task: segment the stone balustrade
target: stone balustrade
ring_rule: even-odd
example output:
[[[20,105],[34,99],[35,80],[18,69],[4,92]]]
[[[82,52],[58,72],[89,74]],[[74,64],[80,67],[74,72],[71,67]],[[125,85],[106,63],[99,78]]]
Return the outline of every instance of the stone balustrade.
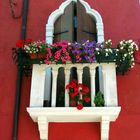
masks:
[[[104,94],[105,100],[105,106],[117,106],[118,104],[117,98],[116,79],[115,64],[113,63],[103,63],[101,64],[95,63],[93,64],[63,64],[59,65],[53,64],[49,65],[41,64],[43,65],[34,64],[33,67],[32,83],[31,90],[30,107],[43,107],[44,100],[45,96],[49,98],[45,100],[50,100],[50,96],[51,95],[51,103],[51,107],[56,107],[56,100],[57,86],[57,82],[58,72],[59,68],[64,68],[65,84],[66,85],[69,83],[70,79],[70,72],[73,67],[75,67],[77,70],[77,78],[79,83],[82,83],[83,71],[83,70],[85,67],[89,68],[91,84],[91,103],[93,107],[94,105],[93,100],[95,96],[95,76],[96,68],[99,67],[100,67],[99,76],[99,81],[101,86],[100,89]],[[67,91],[65,91],[65,106],[68,107],[69,105],[69,97]],[[52,82],[52,87],[51,84],[51,80]],[[51,91],[53,92],[50,93],[50,90]],[[50,94],[50,95],[46,95],[47,94],[49,94]]]
[[[34,121],[38,123],[40,134],[40,139],[43,140],[48,140],[48,123],[51,122],[100,122],[101,124],[101,140],[108,140],[109,138],[109,125],[110,121],[115,121],[118,116],[121,109],[118,105],[117,93],[116,76],[116,70],[115,63],[95,63],[91,64],[87,63],[81,64],[82,63],[79,63],[75,64],[52,64],[48,65],[42,64],[41,65],[35,64],[33,66],[32,79],[30,99],[30,105],[27,109],[27,110]],[[69,95],[67,91],[68,90],[65,90],[64,107],[56,107],[57,89],[57,84],[62,81],[58,81],[58,76],[60,67],[61,68],[63,68],[64,72],[65,86],[70,82],[71,72],[71,68],[76,68],[77,79],[79,83],[82,83],[83,75],[83,71],[85,67],[88,68],[89,72],[90,81],[91,101],[91,107],[84,107],[84,109],[79,111],[74,107],[69,107]],[[95,95],[95,83],[95,79],[97,66],[99,71],[98,74],[100,89],[103,92],[105,101],[105,107],[95,107],[94,103],[93,102]],[[51,103],[50,106],[44,107],[44,101],[47,101],[46,100]]]

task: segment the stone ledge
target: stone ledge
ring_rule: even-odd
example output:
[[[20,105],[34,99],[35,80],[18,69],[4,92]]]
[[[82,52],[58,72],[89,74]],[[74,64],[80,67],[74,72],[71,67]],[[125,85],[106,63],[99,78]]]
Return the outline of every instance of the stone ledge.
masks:
[[[40,131],[40,139],[43,140],[48,140],[48,123],[51,122],[100,122],[101,124],[101,140],[108,140],[109,138],[109,127],[110,121],[115,121],[119,115],[120,111],[121,111],[121,107],[85,107],[81,110],[77,110],[77,108],[75,107],[36,107],[30,107],[26,109],[28,110],[27,111],[33,120],[33,121],[38,123],[39,133]]]

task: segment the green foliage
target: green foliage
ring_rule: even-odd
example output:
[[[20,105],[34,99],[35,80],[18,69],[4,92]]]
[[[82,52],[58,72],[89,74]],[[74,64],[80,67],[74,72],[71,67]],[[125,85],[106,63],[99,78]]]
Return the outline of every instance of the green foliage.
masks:
[[[48,44],[44,41],[33,41],[30,39],[26,40],[20,40],[16,43],[17,49],[14,50],[19,53],[15,55],[19,55],[18,62],[18,64],[25,66],[29,66],[29,67],[33,64],[44,64],[42,63],[49,64],[54,63],[59,64],[63,64],[71,62],[72,63],[108,63],[112,62],[116,64],[116,70],[117,74],[123,74],[127,72],[129,70],[134,67],[135,63],[134,57],[134,53],[138,50],[138,46],[136,44],[133,40],[124,40],[120,41],[116,48],[112,46],[112,41],[110,40],[105,41],[102,43],[97,43],[94,41],[91,42],[87,41],[83,42],[85,43],[80,43],[74,42],[76,43],[70,43],[66,41],[61,41],[50,45]],[[36,55],[36,57],[32,57],[32,53]],[[38,54],[42,54],[42,58],[40,55]]]
[[[135,63],[134,62],[134,53],[137,49],[138,51],[138,48],[136,44],[131,40],[123,40],[122,42],[121,40],[117,46],[117,55],[116,64],[117,68],[116,66],[117,73],[121,73],[123,74],[129,70],[129,69],[134,67]]]
[[[94,100],[94,102],[96,107],[100,107],[104,106],[105,102],[104,100],[104,96],[102,92],[100,90],[95,97]]]

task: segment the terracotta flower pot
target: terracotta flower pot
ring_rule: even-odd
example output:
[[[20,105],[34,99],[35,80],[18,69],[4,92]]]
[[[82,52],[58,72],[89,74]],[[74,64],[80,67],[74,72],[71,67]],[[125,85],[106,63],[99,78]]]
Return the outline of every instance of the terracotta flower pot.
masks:
[[[37,58],[37,54],[30,54],[30,58],[33,59]]]
[[[37,54],[37,57],[40,58],[45,58],[46,56],[46,54]]]
[[[41,58],[45,58],[46,54],[30,54],[30,58],[33,59]]]

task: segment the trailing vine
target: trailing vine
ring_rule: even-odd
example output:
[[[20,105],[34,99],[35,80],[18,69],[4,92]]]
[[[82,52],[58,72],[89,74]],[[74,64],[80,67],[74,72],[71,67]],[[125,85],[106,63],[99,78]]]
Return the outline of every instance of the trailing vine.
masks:
[[[14,8],[17,4],[16,0],[14,3],[13,0],[9,0],[9,4],[11,12],[13,18],[16,19],[20,18],[22,15],[22,10],[21,13],[19,16],[17,16],[15,14]]]

